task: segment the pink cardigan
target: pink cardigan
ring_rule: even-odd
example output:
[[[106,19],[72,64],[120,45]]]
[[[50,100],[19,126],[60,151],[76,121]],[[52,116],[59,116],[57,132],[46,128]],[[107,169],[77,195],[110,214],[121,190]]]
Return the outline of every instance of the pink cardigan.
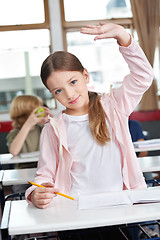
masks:
[[[143,94],[151,85],[153,78],[153,71],[148,61],[140,47],[132,37],[132,41],[129,47],[124,47],[120,46],[119,49],[130,69],[130,74],[125,77],[123,85],[119,88],[113,90],[111,94],[102,94],[101,101],[107,118],[111,125],[121,149],[122,157],[122,172],[124,185],[124,189],[145,188],[146,186],[142,173],[140,169],[128,128],[128,118],[140,101]],[[66,127],[62,117],[62,112],[60,114],[54,117],[51,121],[46,124],[41,133],[40,148],[40,155],[37,172],[34,181],[39,184],[46,182],[50,182],[55,183],[55,187],[59,188],[61,192],[68,194],[71,188],[71,184],[70,171],[72,163],[72,158],[67,146]],[[36,188],[32,186],[26,190],[26,199],[31,192]],[[59,145],[62,149],[60,150]],[[54,124],[51,122],[54,121]],[[28,198],[28,202],[30,202]]]

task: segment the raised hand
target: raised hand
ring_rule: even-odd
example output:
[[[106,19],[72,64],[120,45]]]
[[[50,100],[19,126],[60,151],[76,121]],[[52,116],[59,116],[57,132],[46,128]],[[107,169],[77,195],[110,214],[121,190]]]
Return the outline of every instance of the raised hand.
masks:
[[[86,34],[95,35],[97,36],[93,39],[96,40],[104,39],[113,38],[117,40],[119,44],[126,47],[130,45],[131,41],[131,37],[130,36],[122,26],[116,24],[110,23],[105,23],[107,24],[100,23],[98,26],[94,25],[88,25],[84,28],[81,28],[81,33]]]

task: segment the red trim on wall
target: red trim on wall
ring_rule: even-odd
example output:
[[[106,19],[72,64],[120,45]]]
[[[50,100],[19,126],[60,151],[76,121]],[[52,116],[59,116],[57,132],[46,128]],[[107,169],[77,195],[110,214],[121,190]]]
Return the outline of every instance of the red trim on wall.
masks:
[[[13,128],[12,125],[12,121],[8,121],[6,122],[0,122],[0,132],[8,132]]]
[[[130,116],[130,119],[140,121],[154,121],[158,120],[156,121],[160,120],[160,110],[156,110],[154,111],[137,111],[133,112]]]

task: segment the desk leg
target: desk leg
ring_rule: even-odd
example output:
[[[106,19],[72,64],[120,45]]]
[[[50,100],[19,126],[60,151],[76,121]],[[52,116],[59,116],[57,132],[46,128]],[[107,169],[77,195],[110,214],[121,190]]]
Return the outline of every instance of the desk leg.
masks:
[[[12,201],[6,201],[2,217],[1,228],[1,230],[2,240],[11,240],[11,238],[8,233],[8,225],[10,216],[11,202]]]
[[[4,193],[2,183],[1,181],[0,186],[0,196],[1,208],[3,214],[3,212],[5,202]]]

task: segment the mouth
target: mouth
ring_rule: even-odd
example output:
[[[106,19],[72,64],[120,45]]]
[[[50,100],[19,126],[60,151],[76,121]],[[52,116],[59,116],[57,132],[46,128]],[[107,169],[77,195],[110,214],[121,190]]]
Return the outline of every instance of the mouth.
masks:
[[[69,104],[73,104],[77,103],[80,96],[78,96],[78,97],[73,100],[74,101],[69,102]]]

